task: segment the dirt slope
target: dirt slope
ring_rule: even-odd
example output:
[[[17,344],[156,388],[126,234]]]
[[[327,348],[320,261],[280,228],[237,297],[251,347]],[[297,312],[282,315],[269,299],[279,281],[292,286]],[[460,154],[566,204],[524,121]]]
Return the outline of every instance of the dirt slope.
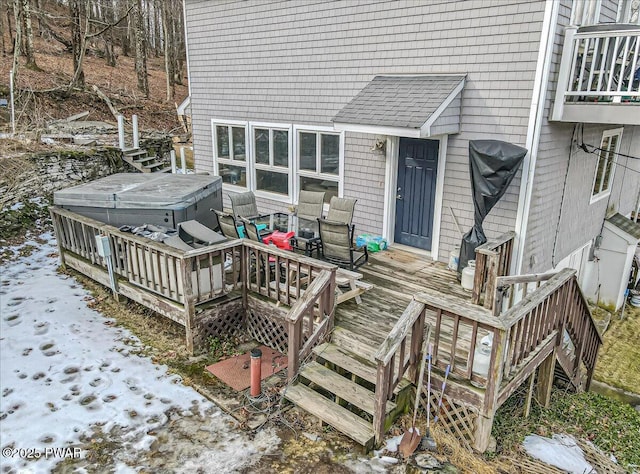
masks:
[[[150,57],[148,62],[150,98],[146,100],[138,90],[133,58],[119,55],[116,67],[110,67],[100,55],[99,44],[88,49],[83,68],[87,86],[85,91],[67,91],[73,75],[73,58],[63,45],[52,39],[46,39],[35,36],[36,62],[40,70],[26,69],[24,58],[20,58],[16,87],[16,119],[19,130],[30,130],[43,127],[47,122],[85,111],[91,112],[86,120],[116,121],[107,106],[91,89],[94,84],[110,98],[114,106],[129,119],[132,114],[138,114],[142,129],[168,131],[180,127],[176,115],[175,103],[180,103],[188,94],[186,74],[184,84],[176,86],[175,100],[170,103],[166,102],[166,80],[163,57]],[[9,74],[13,59],[9,37],[5,34],[5,43],[9,51],[0,58],[0,98],[9,98]],[[0,110],[0,128],[8,127],[8,109]],[[70,36],[70,32],[61,31],[66,36]]]

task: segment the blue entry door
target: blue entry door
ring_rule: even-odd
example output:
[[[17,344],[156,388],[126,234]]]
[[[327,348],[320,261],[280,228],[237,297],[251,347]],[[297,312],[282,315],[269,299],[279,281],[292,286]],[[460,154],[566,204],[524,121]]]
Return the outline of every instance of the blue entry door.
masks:
[[[396,215],[394,241],[398,243],[423,249],[430,250],[432,245],[433,223],[439,144],[439,140],[400,138],[398,161],[396,203]]]

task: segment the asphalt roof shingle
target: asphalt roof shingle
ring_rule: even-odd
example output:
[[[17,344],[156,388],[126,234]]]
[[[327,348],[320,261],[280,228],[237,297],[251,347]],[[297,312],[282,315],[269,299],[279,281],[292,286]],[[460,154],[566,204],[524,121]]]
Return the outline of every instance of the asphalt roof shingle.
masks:
[[[377,76],[368,84],[333,118],[333,122],[340,123],[355,123],[362,125],[397,127],[420,129],[442,103],[464,79],[464,75],[444,76],[433,76]]]
[[[607,219],[606,220],[626,233],[632,237],[636,239],[640,239],[640,224],[637,223],[627,218],[619,213],[617,213]]]

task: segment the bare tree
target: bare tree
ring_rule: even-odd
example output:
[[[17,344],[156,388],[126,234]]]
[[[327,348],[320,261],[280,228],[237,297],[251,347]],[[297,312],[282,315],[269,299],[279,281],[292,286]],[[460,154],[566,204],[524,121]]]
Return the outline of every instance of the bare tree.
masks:
[[[169,0],[162,0],[162,17],[164,52],[164,57],[166,77],[166,100],[169,102],[173,101],[175,96],[175,80],[173,54],[174,43],[172,26],[170,15],[170,9]]]
[[[145,97],[149,98],[149,90],[147,64],[146,32],[145,29],[145,20],[142,0],[137,0],[135,12],[135,43],[136,49],[135,64],[135,68],[137,75],[138,89],[143,92]]]
[[[83,68],[83,63],[85,51],[85,43],[84,38],[85,34],[83,33],[82,22],[86,22],[86,6],[84,0],[69,0],[69,7],[71,19],[72,47],[74,72],[74,76],[69,87],[77,87],[83,89],[85,88],[85,78]]]
[[[5,11],[7,7],[6,3],[0,0],[0,33],[2,53],[3,56],[6,56],[7,50],[6,52],[5,35],[5,21],[4,19],[5,15]]]
[[[26,66],[27,68],[38,69],[35,58],[33,42],[33,34],[31,18],[31,9],[29,0],[21,0],[22,4],[22,13],[24,26],[25,46]]]
[[[13,78],[15,84],[18,72],[19,57],[21,50],[22,37],[21,16],[21,0],[14,0],[13,3],[14,20],[15,30],[15,34],[13,52],[13,58],[12,69],[14,73]]]

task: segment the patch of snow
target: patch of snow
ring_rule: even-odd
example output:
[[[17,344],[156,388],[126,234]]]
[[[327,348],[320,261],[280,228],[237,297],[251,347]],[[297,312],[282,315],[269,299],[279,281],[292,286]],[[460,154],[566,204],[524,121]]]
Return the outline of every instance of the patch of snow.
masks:
[[[386,450],[390,452],[397,452],[398,448],[399,445],[403,437],[403,435],[399,435],[386,440]],[[412,428],[410,428],[411,433],[412,432]],[[419,436],[419,432],[418,430],[418,434]]]
[[[143,348],[139,340],[127,330],[114,326],[113,321],[86,306],[91,295],[71,277],[58,274],[55,241],[51,234],[41,235],[48,243],[25,242],[38,250],[0,266],[1,283],[0,290],[0,405],[2,464],[4,469],[31,472],[48,472],[63,458],[45,454],[47,449],[77,447],[82,445],[81,437],[96,437],[113,433],[118,442],[118,453],[111,461],[111,468],[118,473],[135,472],[152,462],[143,454],[155,446],[170,453],[174,450],[170,437],[176,426],[191,431],[187,440],[174,448],[181,456],[169,470],[185,472],[230,472],[250,465],[278,446],[280,440],[272,430],[264,430],[252,438],[236,426],[235,421],[191,388],[183,385],[179,376],[169,374],[167,366],[154,364],[150,358],[134,354]],[[19,450],[41,455],[36,459],[25,459],[27,452]]]
[[[554,434],[551,438],[547,438],[536,435],[530,435],[526,437],[523,443],[523,447],[529,455],[546,463],[568,472],[575,474],[581,474],[596,473],[595,469],[586,461],[582,450],[571,436],[560,434]]]
[[[10,206],[9,210],[12,211],[16,211],[21,209],[25,206],[24,205],[22,202],[18,202]]]

